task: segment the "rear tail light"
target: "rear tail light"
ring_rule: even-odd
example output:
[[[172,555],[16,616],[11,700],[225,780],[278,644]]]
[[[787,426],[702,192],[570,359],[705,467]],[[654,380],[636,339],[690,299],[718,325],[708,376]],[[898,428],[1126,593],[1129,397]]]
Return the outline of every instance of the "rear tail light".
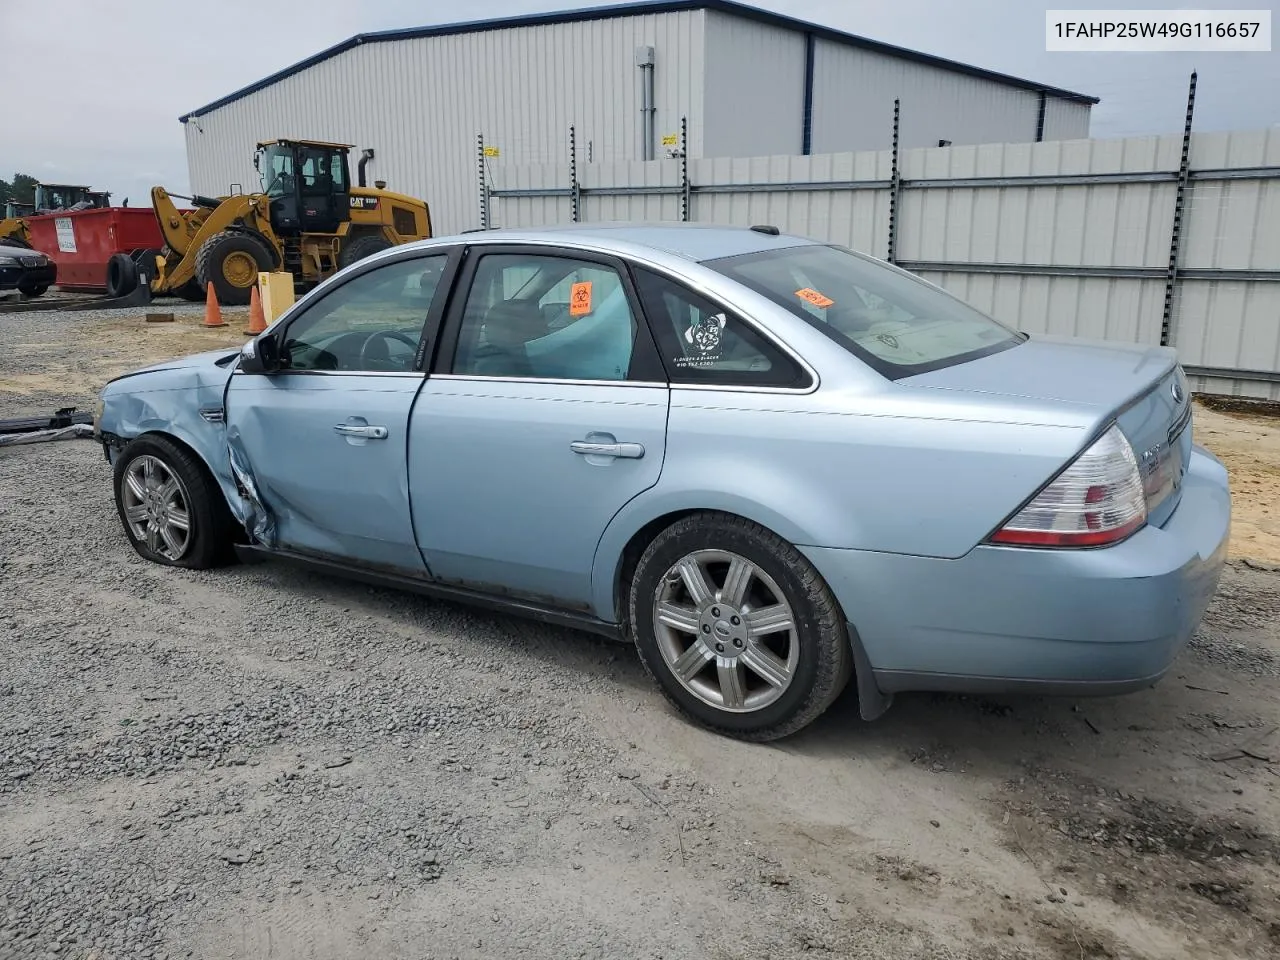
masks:
[[[989,539],[998,544],[1047,547],[1081,547],[1106,545],[1124,539],[1146,522],[1146,501],[1136,458],[1129,443],[1117,426],[1113,425]]]

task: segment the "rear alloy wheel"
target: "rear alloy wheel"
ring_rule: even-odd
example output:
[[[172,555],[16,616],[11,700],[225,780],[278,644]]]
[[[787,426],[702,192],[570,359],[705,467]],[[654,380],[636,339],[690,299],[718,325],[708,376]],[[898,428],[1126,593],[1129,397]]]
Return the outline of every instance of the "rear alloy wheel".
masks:
[[[852,671],[848,633],[834,597],[806,558],[779,537],[747,520],[720,514],[697,514],[679,521],[656,537],[638,563],[630,589],[629,622],[642,660],[669,700],[691,719],[716,731],[742,739],[764,741],[786,736],[811,722],[826,709],[845,686]]]
[[[114,470],[114,491],[119,515],[132,546],[145,559],[166,565],[202,570],[231,560],[234,522],[220,489],[204,467],[193,455],[164,436],[147,435],[132,442],[117,458]]]

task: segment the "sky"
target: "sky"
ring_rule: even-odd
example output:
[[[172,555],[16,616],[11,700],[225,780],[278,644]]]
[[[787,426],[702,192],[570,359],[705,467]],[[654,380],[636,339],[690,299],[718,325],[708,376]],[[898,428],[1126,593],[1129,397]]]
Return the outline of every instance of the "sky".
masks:
[[[175,193],[189,189],[184,142],[179,116],[360,32],[600,5],[610,0],[479,0],[462,6],[453,0],[310,0],[303,3],[227,0],[199,5],[171,0],[43,0],[38,4],[0,0],[0,38],[6,51],[0,69],[0,177],[23,171],[46,181],[83,183],[112,191],[114,203],[147,204],[151,185],[162,184]],[[754,5],[874,39],[1100,97],[1093,111],[1091,136],[1104,138],[1182,131],[1188,74],[1198,70],[1195,128],[1202,131],[1258,129],[1280,125],[1280,43],[1270,53],[1066,53],[1045,51],[1045,4],[1005,0],[749,0]],[[1263,9],[1276,7],[1276,0],[1198,0],[1194,3],[1086,0],[1079,9]],[[1052,8],[1071,8],[1067,0],[1056,0]]]

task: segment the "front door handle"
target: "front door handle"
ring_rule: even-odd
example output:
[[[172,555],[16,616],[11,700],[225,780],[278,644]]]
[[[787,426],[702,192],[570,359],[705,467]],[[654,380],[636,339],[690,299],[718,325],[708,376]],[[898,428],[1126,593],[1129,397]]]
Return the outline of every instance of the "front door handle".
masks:
[[[371,439],[386,439],[389,433],[385,426],[351,424],[352,423],[340,423],[333,426],[335,432],[344,436]]]
[[[602,456],[607,457],[637,459],[644,456],[644,448],[640,443],[618,442],[609,443],[586,441],[575,441],[570,444],[570,448],[574,453],[586,456]]]

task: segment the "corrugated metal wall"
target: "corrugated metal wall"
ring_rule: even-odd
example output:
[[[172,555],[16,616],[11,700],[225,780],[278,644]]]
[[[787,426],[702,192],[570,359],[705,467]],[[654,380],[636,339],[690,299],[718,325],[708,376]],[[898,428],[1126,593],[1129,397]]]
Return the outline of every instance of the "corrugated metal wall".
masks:
[[[478,223],[477,132],[500,150],[502,163],[565,163],[567,128],[574,122],[583,160],[612,161],[639,157],[639,71],[635,65],[635,48],[643,44],[655,46],[656,125],[659,133],[678,129],[681,115],[690,119],[691,152],[701,153],[705,11],[693,10],[372,43],[350,50],[185,124],[192,189],[204,193],[226,193],[229,183],[258,184],[251,158],[256,141],[283,136],[329,139],[377,149],[369,177],[387,179],[388,186],[429,200],[437,232],[466,229]]]
[[[655,139],[663,156],[662,136],[675,134],[686,116],[690,158],[802,153],[806,34],[716,11],[688,10],[375,42],[350,49],[187,122],[185,131],[192,189],[220,195],[234,182],[252,190],[259,180],[250,163],[256,141],[284,136],[335,140],[377,150],[370,177],[431,202],[437,233],[475,227],[479,214],[476,135],[501,152],[489,165],[567,164],[567,130],[575,124],[581,165],[640,159],[640,72],[635,63],[636,46],[655,48]],[[1040,98],[1033,92],[829,40],[818,40],[814,49],[813,153],[888,147],[895,95],[903,99],[903,145],[1034,140]],[[1088,107],[1051,100],[1046,105],[1046,138],[1087,132]]]
[[[819,40],[816,45],[814,70],[813,153],[822,153],[876,149],[888,146],[894,98],[902,100],[901,144],[905,147],[936,146],[940,139],[962,144],[1035,141],[1040,97],[1034,92],[865,49]]]
[[[1087,138],[1090,131],[1091,105],[1066,100],[1061,98],[1046,97],[1044,140],[1065,140]]]
[[[720,157],[802,153],[806,41],[804,34],[708,10],[706,17],[705,94],[703,149],[696,155]]]
[[[897,224],[897,262],[1017,327],[1032,332],[1160,343],[1181,136],[914,149],[902,152]],[[1196,389],[1280,400],[1280,129],[1192,135],[1178,283],[1169,338],[1188,366],[1257,372],[1192,378]],[[888,253],[891,153],[883,151],[816,156],[690,161],[690,220],[745,225],[770,222],[787,231],[832,241],[884,258]],[[584,180],[580,219],[680,219],[683,189],[678,161],[594,165]],[[493,199],[494,225],[517,226],[570,220],[569,201],[497,197]],[[959,179],[1133,174],[1132,182],[1060,180],[1040,184],[954,182]],[[497,184],[564,188],[568,183],[551,169],[536,184],[524,173],[503,167]],[[590,189],[640,187],[668,187],[667,194],[625,195],[593,194]],[[1255,271],[1250,278],[1197,273],[1207,270]]]

